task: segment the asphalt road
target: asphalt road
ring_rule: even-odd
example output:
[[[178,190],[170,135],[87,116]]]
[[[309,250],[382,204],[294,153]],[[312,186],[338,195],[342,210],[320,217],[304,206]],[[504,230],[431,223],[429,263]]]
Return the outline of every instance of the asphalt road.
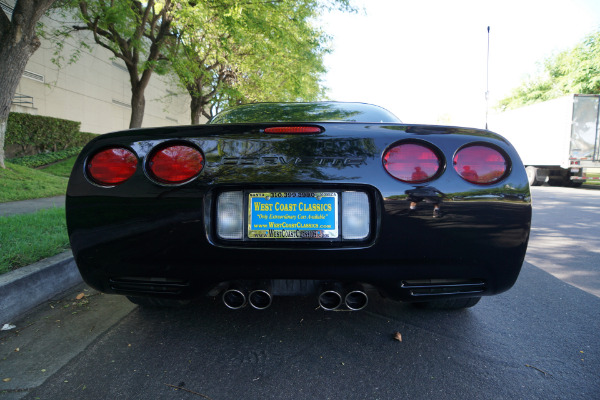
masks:
[[[140,309],[117,296],[102,295],[80,286],[63,298],[40,308],[18,323],[20,332],[0,333],[0,386],[1,399],[261,399],[600,399],[600,263],[598,257],[600,190],[534,188],[534,226],[530,252],[516,286],[502,295],[485,298],[475,307],[460,312],[427,311],[371,296],[368,308],[360,312],[325,312],[316,308],[316,299],[279,298],[265,311],[226,309],[221,303],[204,298],[188,309],[172,311]],[[85,298],[75,300],[77,293],[86,293]],[[393,338],[397,332],[403,337],[401,342]]]
[[[533,187],[533,194],[534,207],[531,237],[528,248],[526,260],[536,266],[566,282],[597,296],[600,297],[600,186],[593,190],[591,185],[589,189],[578,189],[551,187]]]

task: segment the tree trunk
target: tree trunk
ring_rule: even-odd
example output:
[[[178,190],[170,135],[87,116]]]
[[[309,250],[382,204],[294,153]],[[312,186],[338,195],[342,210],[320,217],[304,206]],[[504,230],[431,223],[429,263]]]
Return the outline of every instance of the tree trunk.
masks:
[[[15,92],[30,57],[40,46],[40,42],[35,33],[37,22],[55,0],[26,1],[18,0],[13,11],[12,20],[9,20],[4,11],[0,9],[0,140],[0,167],[5,169],[4,158],[4,146],[8,116]]]
[[[191,124],[196,125],[200,124],[200,120],[205,105],[203,97],[195,96],[190,93],[191,99],[190,107],[191,113]]]
[[[127,64],[128,72],[130,76],[131,90],[132,91],[131,104],[132,110],[130,120],[129,129],[137,128],[141,128],[144,116],[145,108],[145,90],[147,87],[151,76],[154,71],[150,69],[143,71],[141,78],[138,74],[138,62],[132,62],[134,63]]]
[[[132,109],[129,127],[130,129],[135,128],[140,128],[142,125],[145,109],[145,97],[144,93],[145,89],[145,86],[131,82],[132,86],[132,94],[131,103]]]
[[[4,118],[0,117],[0,168],[6,169],[4,161],[5,156],[4,147],[5,139],[7,124],[7,118]]]
[[[36,36],[32,38],[19,37],[19,33],[12,30],[6,35],[2,35],[2,39],[0,43],[0,76],[0,167],[5,169],[4,160],[4,146],[8,115],[15,92],[26,66],[28,59],[39,46],[40,43]]]

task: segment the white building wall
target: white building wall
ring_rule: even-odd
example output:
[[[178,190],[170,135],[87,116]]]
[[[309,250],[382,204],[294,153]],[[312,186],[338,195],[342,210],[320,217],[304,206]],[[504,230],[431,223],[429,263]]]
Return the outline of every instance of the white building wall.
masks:
[[[33,97],[33,107],[29,104],[14,104],[11,111],[23,112],[72,120],[81,122],[81,132],[104,133],[128,128],[131,112],[131,87],[128,74],[122,60],[116,58],[107,50],[88,40],[92,47],[92,51],[81,49],[79,60],[74,63],[62,62],[61,68],[52,62],[57,44],[41,38],[42,45],[32,56],[27,64],[26,71],[17,89],[18,94]],[[190,124],[189,95],[176,85],[176,77],[160,76],[154,73],[145,92],[146,104],[142,127],[181,125]],[[77,42],[73,39],[68,39],[64,44],[63,56],[67,61],[77,46]],[[43,22],[48,26],[56,25],[55,19],[44,18]],[[79,40],[86,36],[85,31],[72,35]],[[0,0],[5,4],[11,0]]]

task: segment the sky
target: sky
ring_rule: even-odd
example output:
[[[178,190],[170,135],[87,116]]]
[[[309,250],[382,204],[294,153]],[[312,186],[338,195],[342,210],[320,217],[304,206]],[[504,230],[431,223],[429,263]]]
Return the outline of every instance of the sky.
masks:
[[[600,0],[354,0],[353,4],[361,11],[355,14],[332,12],[322,17],[321,28],[332,37],[331,43],[332,53],[326,56],[325,62],[328,72],[323,82],[329,89],[328,95],[331,100],[365,102],[379,105],[394,113],[404,122],[415,123],[460,125],[482,128],[486,124],[486,87],[488,38],[487,27],[490,26],[489,45],[489,112],[494,114],[493,106],[526,78],[539,72],[544,59],[573,46],[594,31],[600,29]]]

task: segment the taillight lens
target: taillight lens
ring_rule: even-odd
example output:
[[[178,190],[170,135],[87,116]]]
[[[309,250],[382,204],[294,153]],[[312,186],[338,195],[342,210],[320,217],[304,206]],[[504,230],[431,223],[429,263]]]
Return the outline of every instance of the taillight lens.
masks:
[[[424,145],[412,143],[404,143],[392,147],[386,151],[383,157],[383,165],[387,172],[395,178],[401,181],[411,183],[421,183],[433,179],[440,170],[441,166],[441,161],[436,152]]]
[[[508,162],[502,153],[492,148],[481,145],[474,145],[462,149],[457,152],[453,160],[454,168],[459,175],[464,179],[469,182],[477,184],[489,184],[494,183],[502,179],[507,172]]]
[[[309,134],[320,133],[323,131],[322,128],[315,126],[287,126],[283,127],[269,127],[264,129],[264,133],[277,134]]]
[[[174,184],[179,184],[187,182],[197,176],[203,168],[204,164],[204,158],[200,151],[194,147],[186,145],[172,145],[160,149],[152,154],[149,160],[147,167],[154,178],[163,183]]]
[[[124,148],[108,148],[97,153],[88,161],[86,166],[89,177],[97,184],[105,186],[114,186],[122,183],[131,177],[135,172],[137,168],[137,157],[133,152]]]

